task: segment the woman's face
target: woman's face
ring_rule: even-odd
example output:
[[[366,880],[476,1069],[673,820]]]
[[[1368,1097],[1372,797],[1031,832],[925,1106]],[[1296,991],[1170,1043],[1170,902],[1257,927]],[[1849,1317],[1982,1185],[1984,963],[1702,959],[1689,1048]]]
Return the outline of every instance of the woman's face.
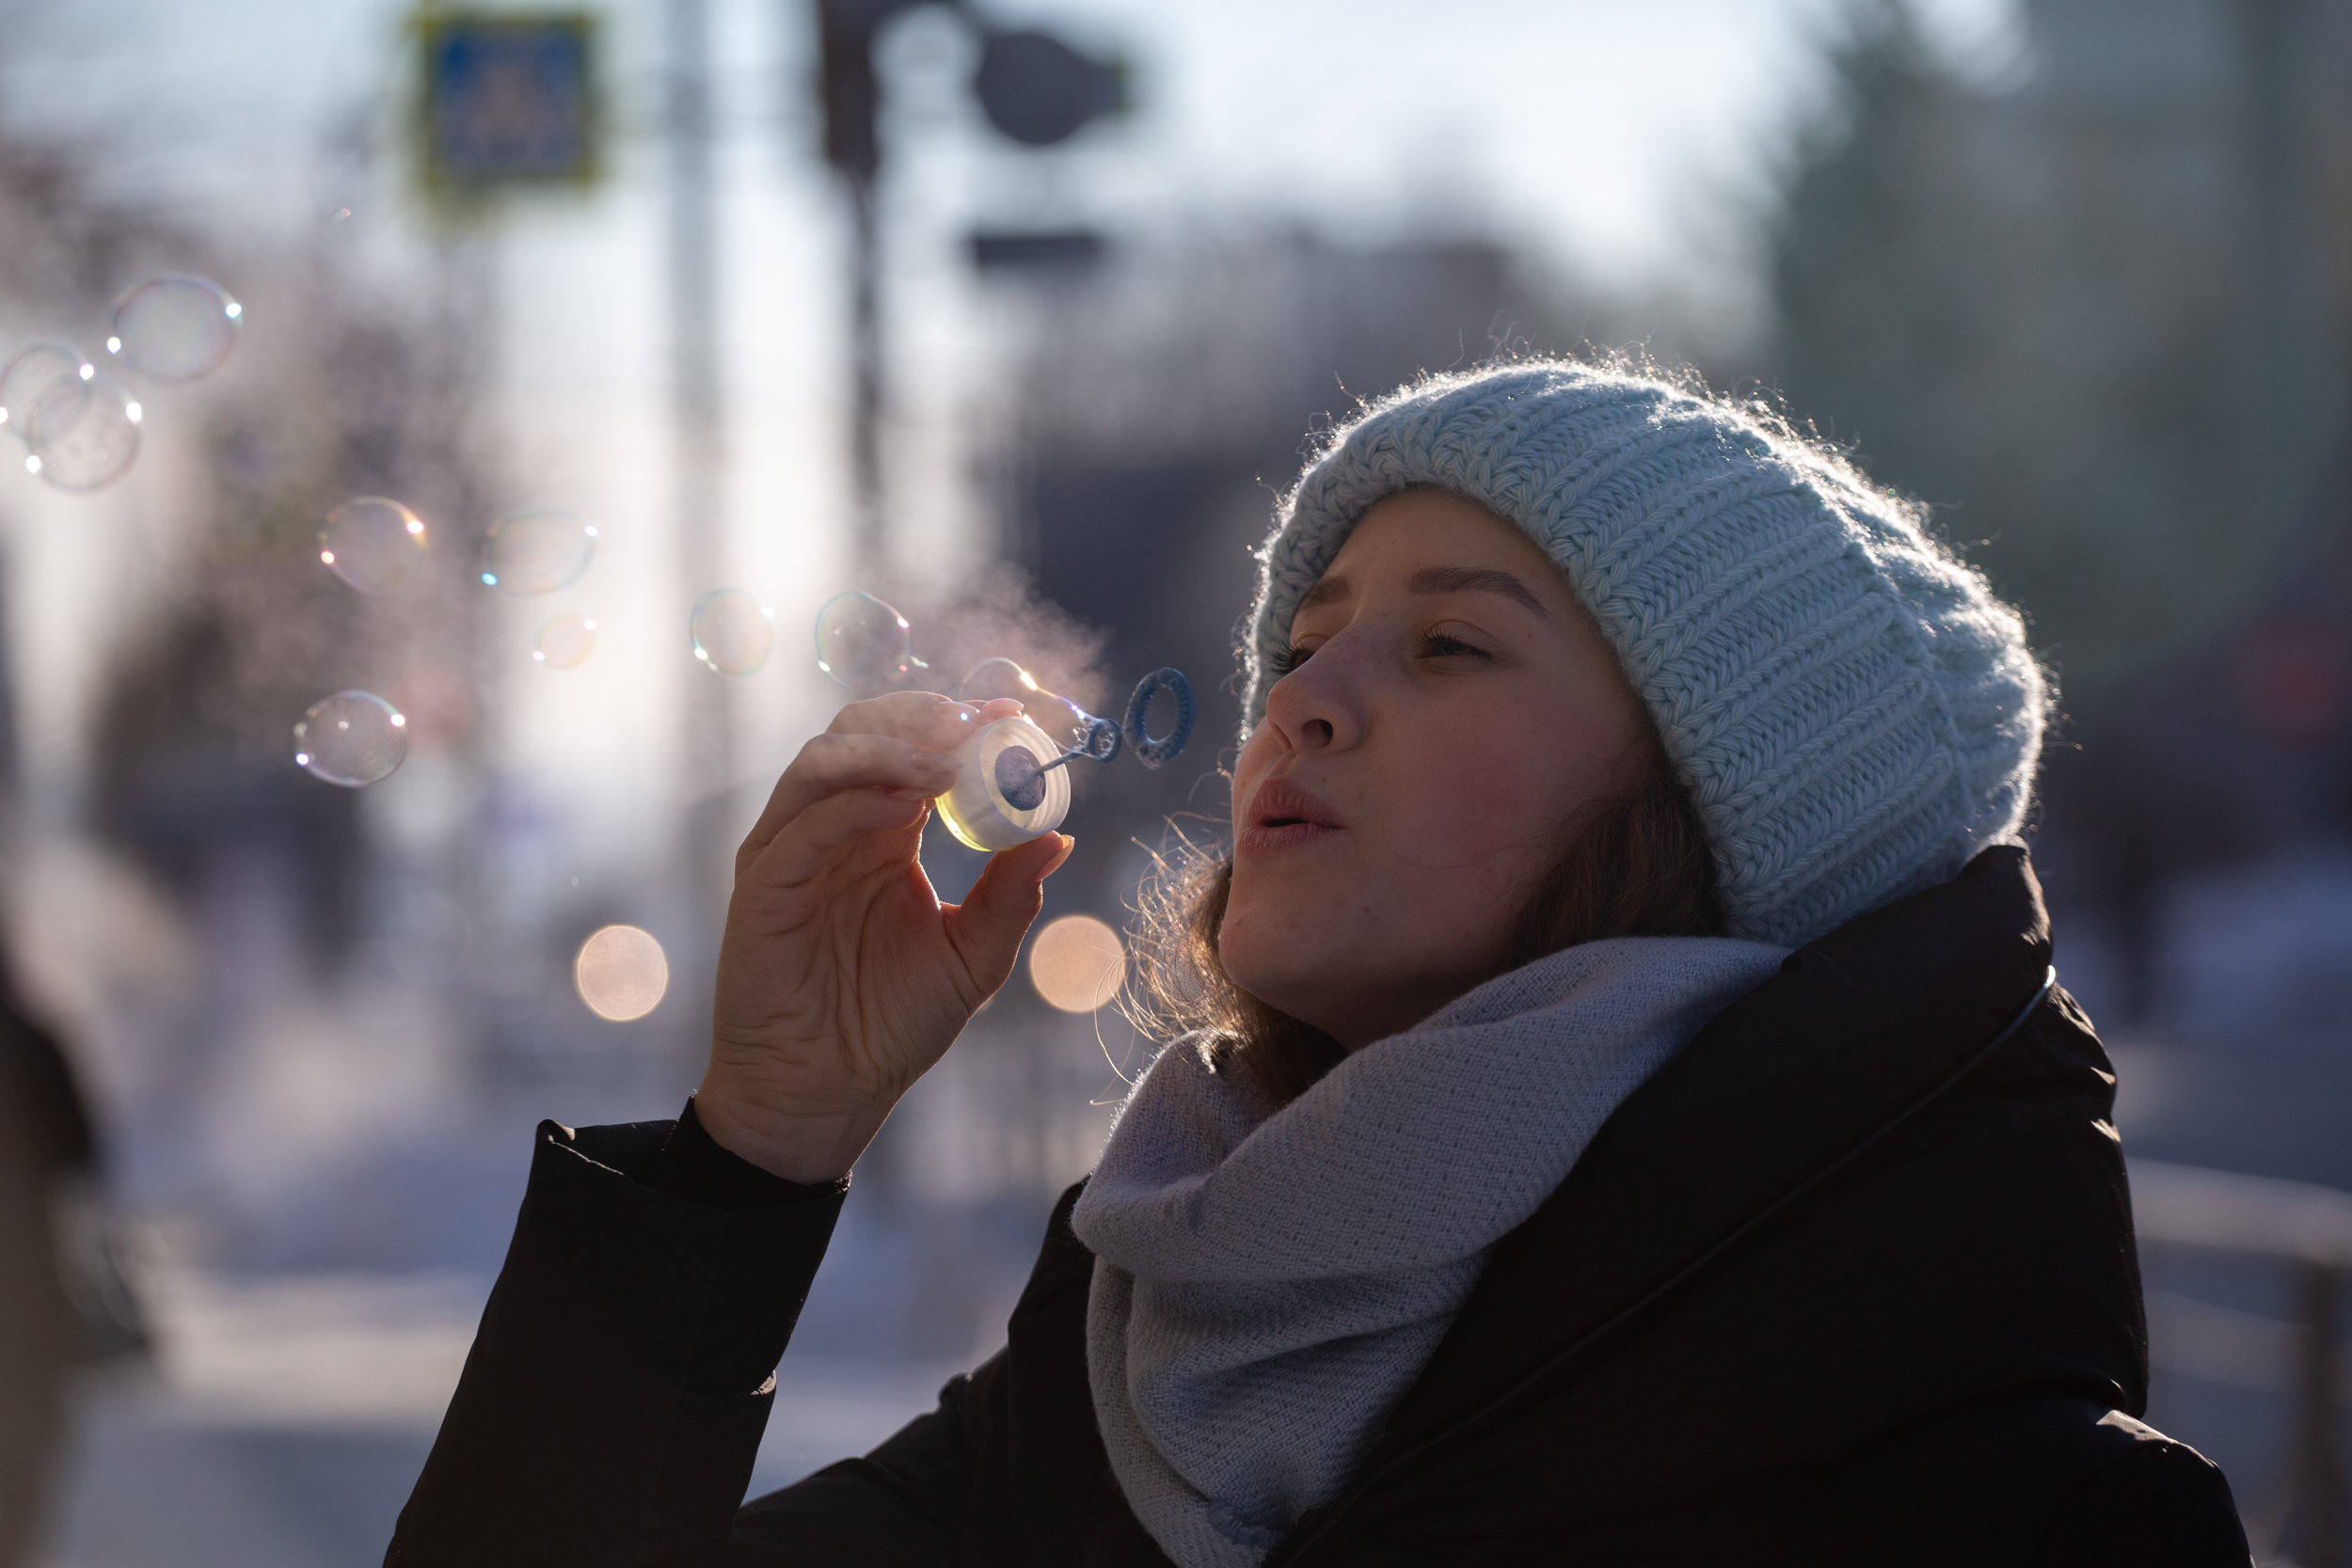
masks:
[[[1470,500],[1436,492],[1409,492],[1382,500],[1365,515],[1293,620],[1289,669],[1268,690],[1266,716],[1244,746],[1234,773],[1234,866],[1218,951],[1232,979],[1263,1003],[1328,1033],[1349,1050],[1404,1029],[1506,967],[1511,928],[1532,889],[1559,860],[1578,808],[1639,784],[1646,721],[1600,633],[1572,596],[1560,570],[1516,529]]]

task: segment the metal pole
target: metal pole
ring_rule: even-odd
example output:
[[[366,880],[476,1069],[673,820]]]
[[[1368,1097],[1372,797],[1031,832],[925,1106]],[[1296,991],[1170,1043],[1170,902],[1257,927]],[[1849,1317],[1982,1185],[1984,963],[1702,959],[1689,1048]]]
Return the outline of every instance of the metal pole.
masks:
[[[2352,1568],[2352,1480],[2348,1480],[2339,1426],[2344,1380],[2336,1338],[2347,1271],[2323,1263],[2307,1263],[2301,1271],[2303,1331],[2295,1398],[2296,1411],[2285,1500],[2278,1534],[2278,1549],[2307,1568]]]
[[[851,269],[853,387],[851,442],[853,552],[857,569],[878,581],[886,580],[890,560],[883,504],[880,430],[883,393],[882,340],[880,309],[880,250],[875,178],[864,172],[849,180],[853,214]]]
[[[880,450],[883,380],[880,291],[880,240],[877,192],[882,155],[878,119],[881,93],[872,54],[876,29],[891,16],[908,8],[912,0],[816,0],[819,62],[818,88],[824,116],[824,157],[841,178],[850,197],[852,221],[849,260],[851,329],[850,515],[852,565],[874,581],[885,581],[889,560]]]
[[[2260,469],[2253,491],[2268,515],[2260,519],[2266,546],[2283,542],[2291,531],[2309,440],[2302,425],[2310,382],[2300,340],[2312,331],[2311,296],[2302,261],[2306,235],[2301,218],[2299,138],[2301,132],[2296,49],[2300,9],[2297,0],[2247,0],[2248,98],[2252,245],[2250,275],[2257,394],[2249,405],[2261,422],[2251,455]]]
[[[679,591],[671,635],[680,647],[685,815],[682,826],[689,929],[699,949],[682,974],[707,973],[730,883],[724,790],[734,782],[728,679],[683,654],[690,604],[723,582],[724,447],[719,373],[717,304],[720,284],[714,185],[708,0],[666,0],[666,123],[670,191],[668,264],[672,325],[673,517]]]

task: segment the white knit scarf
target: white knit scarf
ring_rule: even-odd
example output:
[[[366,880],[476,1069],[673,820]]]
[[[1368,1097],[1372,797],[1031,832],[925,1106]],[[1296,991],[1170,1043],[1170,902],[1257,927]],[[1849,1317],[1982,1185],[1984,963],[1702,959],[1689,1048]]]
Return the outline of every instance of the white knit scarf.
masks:
[[[1377,1434],[1380,1420],[1423,1368],[1480,1275],[1490,1247],[1540,1207],[1614,1109],[1717,1013],[1776,969],[1786,949],[1719,939],[1634,938],[1588,943],[1543,958],[1472,990],[1411,1030],[1359,1049],[1293,1103],[1275,1112],[1241,1071],[1216,1071],[1197,1038],[1166,1049],[1131,1093],[1073,1218],[1073,1232],[1097,1255],[1086,1337],[1092,1398],[1113,1470],[1135,1514],[1180,1568],[1252,1568],[1299,1514],[1336,1497]]]

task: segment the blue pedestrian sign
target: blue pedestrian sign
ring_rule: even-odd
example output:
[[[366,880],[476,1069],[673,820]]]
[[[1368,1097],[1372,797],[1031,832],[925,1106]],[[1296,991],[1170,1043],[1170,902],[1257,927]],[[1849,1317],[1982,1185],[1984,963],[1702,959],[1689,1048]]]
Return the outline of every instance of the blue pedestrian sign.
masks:
[[[428,185],[444,191],[462,192],[512,183],[584,183],[594,178],[597,163],[593,66],[594,20],[585,12],[453,12],[435,9],[420,20],[423,47],[423,164]]]

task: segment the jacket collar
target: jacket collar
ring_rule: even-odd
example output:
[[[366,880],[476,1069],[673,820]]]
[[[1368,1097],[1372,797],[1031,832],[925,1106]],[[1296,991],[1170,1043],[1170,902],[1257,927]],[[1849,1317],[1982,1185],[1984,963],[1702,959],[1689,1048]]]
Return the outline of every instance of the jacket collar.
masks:
[[[2001,1033],[2046,983],[2051,942],[2040,891],[2023,849],[2000,847],[1979,855],[1957,879],[1852,922],[1791,956],[1777,974],[1724,1011],[1619,1109],[1547,1206],[1496,1248],[1482,1280],[1422,1376],[1396,1407],[1361,1473],[1366,1476],[1514,1392],[1564,1350],[1593,1333],[1961,1068]]]

